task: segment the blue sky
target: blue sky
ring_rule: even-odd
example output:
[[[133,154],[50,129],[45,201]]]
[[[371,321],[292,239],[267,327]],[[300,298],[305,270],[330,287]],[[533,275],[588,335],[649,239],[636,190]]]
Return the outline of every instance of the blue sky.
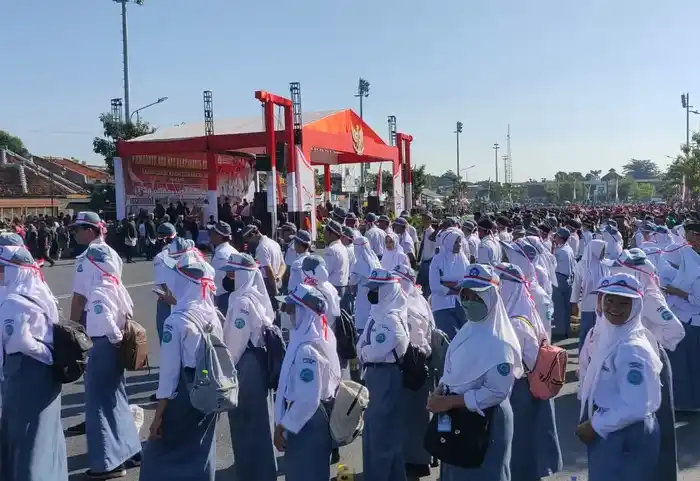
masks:
[[[381,135],[386,135],[386,116],[397,115],[399,130],[414,135],[413,161],[436,174],[455,167],[454,122],[464,122],[460,166],[477,165],[469,173],[469,180],[494,178],[494,141],[505,145],[507,124],[511,125],[514,180],[550,177],[558,170],[618,169],[630,158],[650,158],[663,166],[685,140],[685,118],[679,95],[687,90],[700,108],[700,64],[697,60],[695,21],[700,17],[700,3],[692,0],[653,1],[449,0],[357,0],[350,2],[311,0],[242,2],[227,0],[146,0],[144,7],[129,6],[132,109],[167,95],[170,100],[143,113],[145,119],[160,127],[202,120],[202,89],[214,92],[214,111],[216,118],[256,116],[261,110],[252,93],[259,88],[287,95],[289,81],[301,81],[304,111],[357,107],[353,94],[360,75],[371,82],[371,93],[365,104],[365,118]],[[0,69],[0,127],[22,137],[30,150],[41,155],[74,156],[95,164],[101,161],[91,151],[92,137],[100,134],[99,113],[109,110],[109,99],[122,96],[120,6],[109,0],[0,0],[0,42],[5,52]],[[690,121],[696,128],[700,116]]]

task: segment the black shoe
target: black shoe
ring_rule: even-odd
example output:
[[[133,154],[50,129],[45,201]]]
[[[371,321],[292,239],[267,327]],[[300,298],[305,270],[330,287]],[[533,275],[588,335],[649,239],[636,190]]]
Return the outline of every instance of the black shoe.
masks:
[[[155,393],[151,395],[149,399],[150,399],[151,402],[157,402],[158,400]]]
[[[66,429],[66,432],[76,435],[81,434],[85,434],[86,430],[86,426],[85,421],[74,426],[70,427]]]
[[[428,476],[430,476],[431,472],[430,466],[426,464],[419,464],[405,463],[405,469],[407,478],[418,478]]]
[[[120,466],[115,469],[110,471],[104,472],[93,472],[89,470],[84,473],[84,476],[89,479],[103,480],[114,479],[125,477],[127,473],[123,466]]]
[[[141,452],[139,452],[124,463],[124,468],[129,469],[133,468],[140,467],[142,460],[142,456]]]
[[[337,448],[332,450],[330,465],[336,464],[339,462],[340,458],[339,449],[338,450]]]

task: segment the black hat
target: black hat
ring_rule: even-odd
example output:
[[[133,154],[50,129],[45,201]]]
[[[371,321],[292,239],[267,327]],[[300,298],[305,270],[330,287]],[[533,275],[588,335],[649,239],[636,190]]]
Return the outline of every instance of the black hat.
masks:
[[[485,230],[493,230],[495,227],[494,223],[490,219],[483,217],[482,216],[477,223],[478,227]]]
[[[219,221],[209,229],[212,230],[224,237],[231,237],[232,233],[231,226],[227,223],[223,221]]]

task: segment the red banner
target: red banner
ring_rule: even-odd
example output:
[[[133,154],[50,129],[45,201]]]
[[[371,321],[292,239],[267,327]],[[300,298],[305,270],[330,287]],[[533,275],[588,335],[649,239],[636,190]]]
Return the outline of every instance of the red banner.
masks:
[[[124,172],[125,194],[131,196],[152,196],[162,194],[204,194],[207,190],[207,180],[208,176],[206,159],[187,158],[164,156],[133,156],[124,160]]]

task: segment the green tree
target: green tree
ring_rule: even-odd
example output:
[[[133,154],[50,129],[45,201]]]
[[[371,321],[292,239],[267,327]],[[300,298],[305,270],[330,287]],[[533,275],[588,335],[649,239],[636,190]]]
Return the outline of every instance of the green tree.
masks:
[[[391,172],[387,170],[382,170],[382,183],[381,185],[382,193],[391,194],[393,193],[393,176]],[[377,183],[377,174],[373,173],[367,173],[365,179],[365,187],[367,192],[376,191]]]
[[[125,123],[119,119],[115,119],[110,113],[102,113],[99,118],[103,126],[104,133],[103,138],[95,137],[93,141],[93,151],[98,154],[104,157],[108,172],[113,176],[114,170],[113,159],[116,155],[116,144],[117,140],[130,140],[148,134],[154,133],[156,129],[146,122],[141,122],[133,123],[129,122]]]
[[[412,195],[414,203],[419,199],[421,194],[423,190],[426,186],[426,171],[425,173],[426,165],[422,165],[418,167],[414,166],[412,168]]]
[[[0,148],[4,148],[24,157],[30,156],[30,153],[20,138],[9,133],[9,132],[0,129]]]
[[[654,195],[654,188],[652,184],[648,183],[639,183],[637,186],[637,196],[638,200],[643,201],[649,201]]]
[[[645,160],[631,158],[623,167],[623,171],[625,175],[637,180],[642,180],[658,178],[661,174],[659,167],[652,160],[644,159]]]

